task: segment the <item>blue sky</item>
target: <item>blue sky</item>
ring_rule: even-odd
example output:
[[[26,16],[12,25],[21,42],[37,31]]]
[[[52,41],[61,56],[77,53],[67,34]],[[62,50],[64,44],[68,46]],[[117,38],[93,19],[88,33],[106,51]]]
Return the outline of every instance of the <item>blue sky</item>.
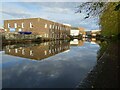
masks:
[[[46,19],[51,20],[62,23],[67,23],[73,25],[71,26],[79,27],[83,27],[87,29],[88,30],[99,29],[98,22],[98,18],[96,17],[94,17],[84,20],[84,18],[86,14],[85,12],[83,13],[75,13],[77,9],[76,7],[82,3],[80,2],[2,2],[2,8],[0,8],[0,14],[2,14],[2,20],[0,20],[0,27],[3,26],[3,20],[12,19],[29,18],[33,18],[38,17]]]

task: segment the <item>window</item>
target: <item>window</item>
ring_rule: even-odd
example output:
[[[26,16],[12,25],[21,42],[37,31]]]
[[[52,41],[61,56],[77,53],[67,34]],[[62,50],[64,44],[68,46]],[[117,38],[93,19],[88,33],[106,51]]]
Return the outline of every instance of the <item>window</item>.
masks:
[[[14,23],[14,27],[17,28],[17,23]]]
[[[44,34],[44,37],[46,37],[46,34]]]
[[[60,29],[61,31],[61,26]]]
[[[54,30],[54,26],[53,24],[53,28]]]
[[[46,34],[46,37],[48,37],[48,34]]]
[[[8,28],[10,28],[10,24],[8,22]]]
[[[50,25],[49,27],[51,30],[52,25]]]
[[[22,23],[22,28],[24,28],[24,23]]]
[[[45,24],[45,28],[47,28],[47,24]]]
[[[33,28],[33,26],[31,22],[30,24],[30,28]]]
[[[57,25],[56,28],[57,30]]]

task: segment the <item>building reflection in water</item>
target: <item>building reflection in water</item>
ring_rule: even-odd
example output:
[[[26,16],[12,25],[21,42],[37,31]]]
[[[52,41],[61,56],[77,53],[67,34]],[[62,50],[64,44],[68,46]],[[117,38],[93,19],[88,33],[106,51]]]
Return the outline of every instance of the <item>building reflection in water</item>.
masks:
[[[52,56],[61,52],[63,52],[70,49],[70,44],[69,42],[61,41],[53,41],[51,42],[47,42],[39,44],[33,44],[27,45],[23,44],[19,45],[7,45],[5,49],[5,54],[12,55],[12,56],[16,56],[26,58],[32,59],[39,60]]]
[[[70,42],[70,45],[73,46],[83,46],[85,41],[83,40],[74,39],[74,40]]]
[[[71,46],[83,46],[85,42],[90,42],[92,44],[100,44],[100,41],[98,40],[95,39],[97,38],[84,38],[81,40],[75,39],[72,41],[70,43]]]
[[[64,41],[55,41],[47,42],[39,44],[34,44],[36,43],[32,44],[25,44],[11,45],[7,45],[5,48],[5,53],[9,55],[21,57],[26,58],[32,59],[39,60],[49,57],[62,52],[67,51],[70,49],[70,46],[82,46],[85,44],[83,43],[87,41],[93,44],[95,43],[95,44],[99,42],[94,38],[89,39],[87,38],[83,38],[83,40],[74,39],[74,40],[70,42]]]

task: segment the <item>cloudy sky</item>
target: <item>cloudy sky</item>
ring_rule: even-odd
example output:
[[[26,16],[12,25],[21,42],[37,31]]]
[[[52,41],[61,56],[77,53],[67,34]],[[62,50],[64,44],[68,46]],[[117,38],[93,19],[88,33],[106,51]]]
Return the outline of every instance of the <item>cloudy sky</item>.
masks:
[[[0,27],[3,26],[3,20],[11,19],[28,18],[33,18],[38,17],[46,19],[51,20],[62,23],[67,23],[73,25],[71,26],[79,27],[83,27],[87,29],[85,30],[90,30],[97,29],[99,28],[98,23],[98,18],[96,17],[91,18],[84,20],[84,18],[86,15],[85,11],[84,13],[75,13],[77,10],[77,8],[75,8],[81,4],[81,2],[2,2],[2,8],[0,8],[0,13],[2,16],[2,20],[0,20]]]

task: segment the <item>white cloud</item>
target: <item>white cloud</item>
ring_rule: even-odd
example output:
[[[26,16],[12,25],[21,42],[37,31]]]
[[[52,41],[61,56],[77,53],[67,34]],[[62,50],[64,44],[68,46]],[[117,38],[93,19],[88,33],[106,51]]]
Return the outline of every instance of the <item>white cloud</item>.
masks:
[[[46,13],[47,12],[54,13],[65,13],[63,14],[67,13],[70,13],[72,11],[70,9],[66,8],[61,8],[55,7],[57,8],[53,8],[47,7],[49,8],[45,8]]]
[[[98,22],[96,18],[92,19],[94,18],[84,20],[84,17],[87,15],[84,13],[75,13],[75,9],[77,8],[74,8],[78,5],[80,5],[80,3],[75,3],[71,2],[73,3],[68,2],[70,3],[62,2],[63,3],[54,2],[50,3],[46,2],[47,3],[39,2],[35,3],[37,2],[29,3],[31,2],[18,3],[20,2],[16,3],[18,2],[14,3],[3,3],[3,9],[1,11],[3,18],[2,16],[3,21],[5,19],[9,19],[24,18],[28,18],[39,17],[50,20],[53,20],[57,22],[63,23],[67,23],[72,25],[73,26],[79,27],[80,26],[85,28],[90,29],[95,27],[96,28],[99,26],[95,24]],[[1,21],[0,24],[2,23]]]
[[[58,1],[54,0],[9,0],[11,1],[7,0],[4,0],[0,2],[87,2],[92,0],[83,0],[85,1],[81,0],[70,0],[72,1],[68,0],[56,0]]]

